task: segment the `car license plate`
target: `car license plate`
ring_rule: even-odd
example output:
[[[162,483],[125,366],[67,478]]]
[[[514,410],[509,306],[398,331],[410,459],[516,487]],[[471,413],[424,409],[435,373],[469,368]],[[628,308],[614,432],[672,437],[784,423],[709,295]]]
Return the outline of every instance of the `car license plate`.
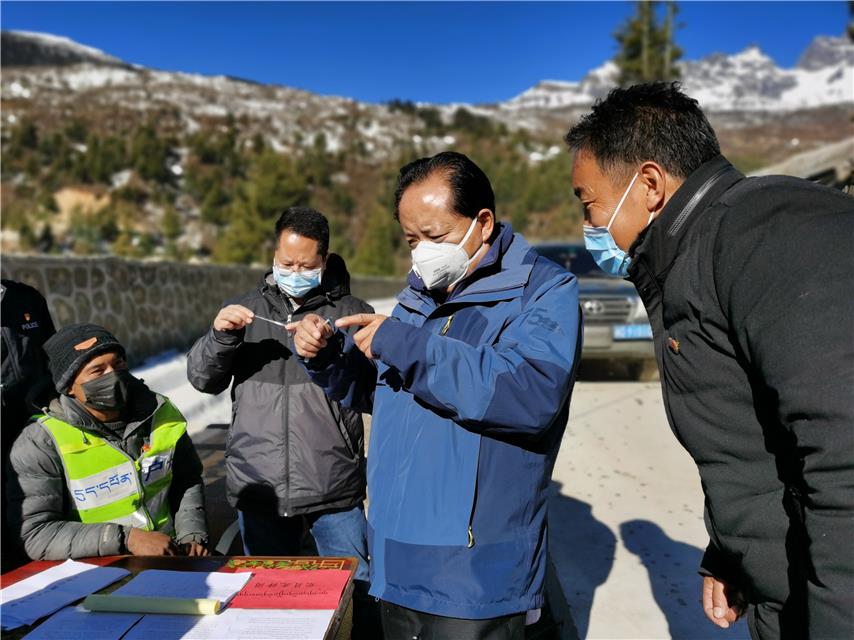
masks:
[[[648,324],[633,324],[631,325],[617,325],[613,326],[613,340],[652,340],[652,334],[651,326]]]

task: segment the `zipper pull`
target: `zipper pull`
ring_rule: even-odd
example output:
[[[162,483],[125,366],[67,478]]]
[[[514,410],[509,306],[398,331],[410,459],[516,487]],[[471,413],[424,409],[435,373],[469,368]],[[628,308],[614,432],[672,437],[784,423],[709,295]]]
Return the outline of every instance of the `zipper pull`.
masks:
[[[473,526],[469,525],[467,533],[468,533],[468,539],[467,548],[471,548],[473,547],[475,543],[473,534],[472,527]]]
[[[447,333],[450,328],[454,315],[455,314],[451,314],[447,319],[446,322],[441,330],[439,335],[445,336]]]

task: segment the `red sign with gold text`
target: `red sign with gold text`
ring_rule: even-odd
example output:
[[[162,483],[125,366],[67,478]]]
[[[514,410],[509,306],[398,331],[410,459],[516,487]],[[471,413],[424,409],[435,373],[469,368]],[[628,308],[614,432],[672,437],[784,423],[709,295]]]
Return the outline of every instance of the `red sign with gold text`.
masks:
[[[300,570],[253,568],[238,568],[236,572],[251,571],[254,575],[238,594],[230,601],[229,608],[290,609],[336,609],[350,573],[348,570],[322,569],[308,571]]]

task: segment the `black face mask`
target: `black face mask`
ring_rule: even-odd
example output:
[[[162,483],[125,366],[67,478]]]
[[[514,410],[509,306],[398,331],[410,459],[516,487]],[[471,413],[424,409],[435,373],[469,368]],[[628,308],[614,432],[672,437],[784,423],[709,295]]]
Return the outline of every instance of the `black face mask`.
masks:
[[[81,385],[86,398],[86,405],[96,410],[113,411],[120,411],[127,403],[129,393],[128,388],[133,377],[127,369],[113,371]]]

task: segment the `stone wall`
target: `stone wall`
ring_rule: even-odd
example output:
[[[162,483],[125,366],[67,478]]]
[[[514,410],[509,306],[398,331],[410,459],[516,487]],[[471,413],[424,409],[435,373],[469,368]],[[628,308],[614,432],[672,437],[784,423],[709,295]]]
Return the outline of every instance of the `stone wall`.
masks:
[[[172,349],[186,349],[207,330],[224,300],[257,286],[263,273],[262,269],[238,266],[200,265],[166,262],[136,261],[113,257],[97,257],[93,258],[2,255],[2,277],[20,281],[35,287],[46,297],[55,324],[59,327],[78,322],[92,322],[103,325],[114,332],[127,349],[130,358],[135,364],[153,355]],[[353,278],[353,293],[365,298],[389,297],[401,290],[402,280],[379,278]]]

